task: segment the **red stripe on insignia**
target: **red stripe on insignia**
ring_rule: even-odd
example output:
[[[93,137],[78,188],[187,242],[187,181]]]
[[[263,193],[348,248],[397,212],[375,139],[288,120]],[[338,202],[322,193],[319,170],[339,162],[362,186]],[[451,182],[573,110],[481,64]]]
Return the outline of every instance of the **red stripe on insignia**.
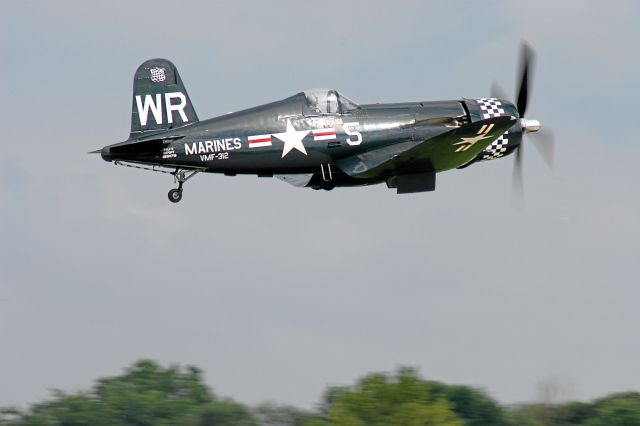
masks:
[[[313,134],[315,136],[324,136],[335,135],[336,133],[335,131],[325,132],[318,132],[314,131]]]
[[[249,143],[258,143],[267,142],[271,142],[271,138],[264,138],[260,139],[253,139],[249,140]]]

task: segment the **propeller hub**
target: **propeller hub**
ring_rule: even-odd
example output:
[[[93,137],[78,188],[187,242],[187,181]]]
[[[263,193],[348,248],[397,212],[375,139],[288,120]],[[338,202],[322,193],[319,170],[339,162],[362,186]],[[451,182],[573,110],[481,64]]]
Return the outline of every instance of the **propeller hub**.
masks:
[[[531,120],[523,118],[521,118],[520,121],[523,132],[527,133],[536,132],[540,130],[541,128],[541,123],[537,120]]]

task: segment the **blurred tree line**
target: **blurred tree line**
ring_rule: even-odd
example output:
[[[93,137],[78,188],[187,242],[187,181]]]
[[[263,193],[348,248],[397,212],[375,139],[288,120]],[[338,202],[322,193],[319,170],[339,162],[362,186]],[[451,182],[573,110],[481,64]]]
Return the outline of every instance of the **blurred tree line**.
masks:
[[[510,407],[503,407],[481,390],[466,386],[450,385],[422,379],[414,368],[402,368],[392,374],[369,374],[353,386],[328,388],[317,411],[309,411],[267,403],[254,407],[218,397],[205,385],[201,371],[194,367],[183,368],[175,366],[164,368],[151,360],[140,360],[119,376],[99,379],[91,391],[68,395],[57,390],[50,400],[32,405],[26,410],[5,407],[0,410],[0,425],[99,425],[194,425],[275,426],[380,425],[427,426],[446,425],[497,426],[506,425],[538,426],[571,425],[597,426],[640,425],[640,393],[633,392],[614,394],[590,403],[577,402],[558,404],[526,404]]]

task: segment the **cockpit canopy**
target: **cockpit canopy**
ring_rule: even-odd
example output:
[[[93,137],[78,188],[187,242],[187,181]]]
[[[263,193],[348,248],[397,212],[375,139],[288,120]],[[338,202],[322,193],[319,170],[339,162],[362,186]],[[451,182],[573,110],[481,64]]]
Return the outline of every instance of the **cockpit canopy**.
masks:
[[[360,108],[360,106],[348,98],[342,95],[338,92],[336,90],[323,88],[305,90],[304,92],[309,110],[313,113],[320,114],[341,114],[353,111],[354,110]]]

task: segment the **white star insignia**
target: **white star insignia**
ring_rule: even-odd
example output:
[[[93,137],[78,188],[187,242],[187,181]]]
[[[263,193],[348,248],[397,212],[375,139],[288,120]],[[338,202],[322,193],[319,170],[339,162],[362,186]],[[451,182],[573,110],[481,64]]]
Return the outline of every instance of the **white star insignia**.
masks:
[[[281,159],[288,154],[293,148],[306,155],[307,153],[302,141],[309,132],[309,130],[299,131],[295,130],[289,118],[287,121],[286,131],[283,133],[273,134],[273,136],[280,140],[284,142],[284,145]]]

